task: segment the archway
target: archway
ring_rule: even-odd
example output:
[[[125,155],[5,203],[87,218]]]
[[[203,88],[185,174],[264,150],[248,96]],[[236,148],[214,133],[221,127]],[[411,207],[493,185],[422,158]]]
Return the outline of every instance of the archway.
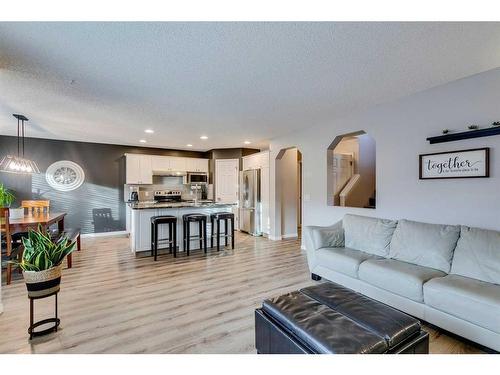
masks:
[[[327,150],[327,204],[333,206],[369,208],[375,208],[376,204],[375,200],[376,184],[376,155],[375,140],[368,134],[364,130],[343,134],[336,137]]]

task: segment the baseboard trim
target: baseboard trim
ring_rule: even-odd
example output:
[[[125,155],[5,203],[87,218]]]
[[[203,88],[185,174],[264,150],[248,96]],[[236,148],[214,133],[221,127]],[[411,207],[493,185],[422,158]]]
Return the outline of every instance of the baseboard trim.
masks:
[[[298,238],[298,233],[293,233],[289,234],[285,234],[281,236],[283,240],[284,239]]]
[[[269,235],[268,238],[273,241],[277,241],[282,240],[282,236],[273,236]]]
[[[114,237],[128,235],[128,232],[126,231],[115,231],[111,232],[94,233],[90,233],[82,234],[81,237],[83,238],[89,238],[108,237]]]

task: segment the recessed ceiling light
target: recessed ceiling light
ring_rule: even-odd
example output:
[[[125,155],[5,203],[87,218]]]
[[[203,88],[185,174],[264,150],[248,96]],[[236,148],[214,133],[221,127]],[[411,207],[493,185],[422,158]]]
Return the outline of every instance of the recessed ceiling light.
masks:
[[[209,139],[208,138],[208,136],[201,136],[200,139],[205,140]]]
[[[151,129],[147,129],[146,128],[145,133],[152,134],[154,133],[154,130]]]
[[[190,144],[185,145],[188,147],[192,147],[194,145]]]
[[[143,139],[139,140],[140,143],[147,143],[147,141]]]
[[[249,145],[247,144],[251,144],[251,142],[249,141],[244,141],[244,144]]]

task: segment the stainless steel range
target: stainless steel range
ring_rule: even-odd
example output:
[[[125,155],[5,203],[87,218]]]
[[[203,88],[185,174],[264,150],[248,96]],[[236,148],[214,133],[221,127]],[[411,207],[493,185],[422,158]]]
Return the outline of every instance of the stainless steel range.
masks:
[[[155,202],[180,202],[181,198],[182,192],[178,190],[159,190],[154,192],[154,198]]]

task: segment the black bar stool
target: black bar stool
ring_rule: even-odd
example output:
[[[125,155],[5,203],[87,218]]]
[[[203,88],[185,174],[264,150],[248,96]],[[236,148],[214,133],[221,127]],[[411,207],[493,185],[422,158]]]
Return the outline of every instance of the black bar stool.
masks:
[[[155,216],[151,217],[151,254],[154,258],[155,262],[157,259],[158,246],[160,241],[168,241],[169,248],[169,252],[172,253],[172,249],[174,257],[176,257],[177,237],[177,216],[164,215],[166,216]],[[158,239],[158,226],[163,224],[168,224],[168,229],[169,231],[168,238]]]
[[[215,213],[210,215],[211,223],[211,249],[214,245],[214,225],[216,222],[217,226],[216,237],[217,251],[221,250],[220,249],[220,239],[221,235],[220,231],[221,221],[225,222],[224,223],[224,233],[223,237],[225,238],[225,246],[229,245],[228,244],[228,237],[231,237],[231,246],[234,250],[234,214],[229,212],[221,212]],[[228,224],[229,220],[231,223],[231,234],[228,234]]]
[[[190,254],[190,241],[193,239],[199,239],[200,251],[202,248],[206,254],[207,252],[207,235],[206,231],[207,217],[202,214],[195,213],[191,214],[187,214],[183,215],[183,238],[184,248],[188,257]],[[191,236],[190,229],[190,223],[198,223],[199,230],[199,234],[196,236]]]

